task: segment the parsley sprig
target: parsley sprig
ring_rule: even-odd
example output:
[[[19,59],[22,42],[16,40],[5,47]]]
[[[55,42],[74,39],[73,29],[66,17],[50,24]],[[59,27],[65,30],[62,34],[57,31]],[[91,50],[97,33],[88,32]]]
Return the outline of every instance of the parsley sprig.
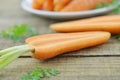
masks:
[[[12,27],[8,27],[8,29],[6,30],[2,30],[0,34],[0,38],[4,38],[2,37],[6,38],[9,38],[16,42],[18,42],[22,41],[27,38],[31,36],[37,35],[38,33],[34,28],[29,25],[25,24],[21,24],[23,25],[18,26],[20,25],[15,25]]]
[[[43,69],[38,67],[32,72],[30,72],[24,75],[19,79],[22,80],[42,80],[47,77],[57,76],[55,75],[59,74],[61,73],[57,70],[53,69]]]
[[[107,3],[102,3],[98,4],[95,8],[96,9],[102,8],[110,6],[116,6],[116,8],[112,11],[115,13],[119,13],[120,11],[120,1],[118,0],[112,0],[112,3],[109,3],[105,2]]]
[[[120,41],[120,35],[118,35],[117,34],[116,39]]]

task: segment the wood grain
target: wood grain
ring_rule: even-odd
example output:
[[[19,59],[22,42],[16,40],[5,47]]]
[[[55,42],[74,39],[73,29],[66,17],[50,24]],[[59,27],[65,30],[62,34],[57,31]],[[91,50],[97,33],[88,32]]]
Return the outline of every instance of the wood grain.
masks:
[[[44,68],[54,68],[59,70],[60,72],[61,70],[61,74],[57,76],[46,80],[77,80],[119,80],[120,72],[120,57],[59,57],[46,61],[40,61],[30,58],[20,58],[18,59],[3,70],[0,73],[0,80],[10,80],[15,79],[13,80],[18,80],[19,77],[25,73],[31,71],[37,66]]]

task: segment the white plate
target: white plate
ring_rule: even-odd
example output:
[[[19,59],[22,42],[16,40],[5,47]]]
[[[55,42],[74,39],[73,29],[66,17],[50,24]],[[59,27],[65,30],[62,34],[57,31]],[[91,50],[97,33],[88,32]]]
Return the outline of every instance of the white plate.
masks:
[[[118,6],[111,6],[99,9],[93,10],[84,11],[76,12],[53,12],[40,10],[36,10],[31,7],[32,1],[33,0],[23,0],[21,4],[21,5],[24,10],[29,12],[35,14],[48,18],[57,19],[72,19],[81,18],[93,16],[107,13],[111,11],[117,7]]]

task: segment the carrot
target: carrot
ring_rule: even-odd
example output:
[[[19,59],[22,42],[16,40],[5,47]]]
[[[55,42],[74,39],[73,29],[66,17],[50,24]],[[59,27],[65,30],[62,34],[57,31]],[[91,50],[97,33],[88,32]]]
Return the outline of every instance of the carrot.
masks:
[[[79,11],[89,10],[94,9],[97,4],[101,3],[105,2],[103,3],[107,2],[111,2],[111,0],[74,0],[70,2],[67,6],[62,9],[62,12],[66,12]]]
[[[55,11],[59,11],[64,8],[67,4],[68,4],[73,0],[54,0],[54,5],[55,5],[54,9]]]
[[[107,15],[103,16],[95,17],[90,18],[77,20],[64,22],[59,23],[56,23],[60,25],[63,23],[63,26],[65,23],[65,25],[77,23],[89,23],[93,22],[91,23],[100,22],[119,22],[120,20],[120,15]]]
[[[107,31],[111,33],[112,34],[120,34],[120,22],[104,22],[100,23],[81,23],[83,24],[79,23],[75,24],[71,25],[73,24],[63,26],[59,25],[55,26],[57,25],[51,25],[51,28],[56,31],[61,32],[78,32],[91,31]]]
[[[45,0],[33,0],[32,7],[35,9],[42,9],[43,4]]]
[[[43,35],[39,36],[31,37],[27,39],[26,40],[27,45],[17,46],[7,49],[0,51],[0,56],[1,54],[0,61],[0,69],[2,69],[10,63],[21,55],[27,52],[31,52],[33,53],[32,56],[33,57],[40,60],[48,59],[64,53],[77,50],[81,50],[80,49],[94,46],[102,44],[106,42],[107,42],[110,37],[110,33],[108,32],[104,32],[97,31],[93,32],[87,32],[71,33],[65,33],[67,34],[63,33],[51,34]]]
[[[78,24],[83,23],[93,23],[100,22],[98,23],[103,22],[120,22],[120,15],[106,15],[108,16],[103,16],[90,18],[77,20],[71,21],[62,22],[53,24],[52,23],[51,27],[64,26],[74,25],[80,23]]]
[[[111,27],[108,27],[106,28],[106,27],[100,27],[100,25],[103,25],[99,23],[106,23],[107,22],[107,23],[109,22],[109,23],[113,23],[116,24],[116,25],[119,24],[120,21],[120,18],[119,19],[120,15],[108,15],[108,16],[100,16],[100,17],[95,17],[95,18],[88,18],[89,19],[75,20],[75,21],[61,22],[61,23],[55,23],[55,24],[50,25],[51,28],[56,31],[58,31],[58,32],[76,32],[76,31],[89,31],[89,28],[88,27],[86,27],[87,25],[90,26],[92,24],[92,25],[97,23],[100,24],[100,25],[98,25],[100,27],[99,29],[96,28],[95,26],[92,26],[90,31],[93,30],[94,31],[94,30],[101,30],[102,29],[102,32],[104,29],[105,31],[109,31],[109,30],[107,30],[107,28],[109,29],[110,28],[111,29],[111,27],[114,29],[112,31],[110,31],[112,34],[119,34],[120,32],[118,31],[119,30],[119,27],[116,27],[114,28],[114,26],[109,24]],[[80,27],[80,28],[83,28],[80,30],[79,28],[78,30],[74,30],[75,28],[74,29],[72,27],[78,26],[78,28]],[[118,29],[117,32],[115,31],[114,30]],[[73,29],[73,31],[72,30],[70,31],[70,29]],[[87,30],[85,29],[88,28]],[[79,27],[78,25],[80,25]],[[69,26],[71,26],[69,27]],[[90,24],[90,25],[89,24]],[[83,25],[83,26],[82,25]],[[104,26],[104,25],[103,26]],[[81,27],[82,26],[82,27]],[[112,26],[113,26],[113,27]],[[77,28],[76,28],[77,29]],[[104,28],[105,28],[105,29]],[[83,30],[84,29],[84,30]]]
[[[53,11],[54,9],[54,5],[53,0],[45,0],[43,7],[43,9],[49,11]]]
[[[51,40],[45,40],[47,41],[39,40],[39,41],[35,39],[30,42],[27,43],[35,48],[35,51],[33,55],[31,55],[35,58],[42,60],[54,57],[60,54],[61,54],[72,51],[77,50],[84,48],[85,48],[98,45],[106,42],[110,37],[110,33],[106,32],[85,32],[81,33],[72,33],[62,34],[58,36],[55,37],[54,35],[54,38],[51,34],[52,38],[51,36]],[[49,38],[45,37],[44,36],[44,40]]]

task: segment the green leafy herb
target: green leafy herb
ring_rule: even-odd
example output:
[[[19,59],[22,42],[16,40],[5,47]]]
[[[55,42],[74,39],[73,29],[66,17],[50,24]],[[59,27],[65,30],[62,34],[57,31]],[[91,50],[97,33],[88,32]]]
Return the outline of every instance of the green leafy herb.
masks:
[[[22,41],[27,38],[31,36],[37,35],[38,33],[35,29],[30,26],[26,24],[23,24],[19,26],[18,25],[14,25],[14,27],[10,27],[6,30],[2,30],[2,32],[0,34],[0,38],[6,37],[4,38],[9,38],[16,42]]]
[[[110,5],[112,3],[102,3],[98,4],[95,8],[96,9],[103,8]]]
[[[118,0],[113,0],[112,4],[117,7],[113,10],[113,13],[118,14],[120,11],[120,1]]]
[[[112,11],[115,13],[119,13],[120,11],[119,6],[120,8],[120,4],[119,0],[112,0],[112,3],[102,3],[98,4],[95,8],[96,9],[102,8],[110,6],[116,6],[116,8]]]
[[[117,35],[116,38],[118,40],[120,40],[120,35]]]
[[[113,13],[118,14],[120,13],[120,5],[115,5],[117,6],[113,11]],[[120,2],[119,1],[119,3],[120,3]]]
[[[59,74],[61,73],[57,70],[53,69],[45,69],[39,68],[37,67],[34,71],[26,74],[21,77],[20,80],[42,80],[46,77],[50,77],[55,76],[58,74]]]

